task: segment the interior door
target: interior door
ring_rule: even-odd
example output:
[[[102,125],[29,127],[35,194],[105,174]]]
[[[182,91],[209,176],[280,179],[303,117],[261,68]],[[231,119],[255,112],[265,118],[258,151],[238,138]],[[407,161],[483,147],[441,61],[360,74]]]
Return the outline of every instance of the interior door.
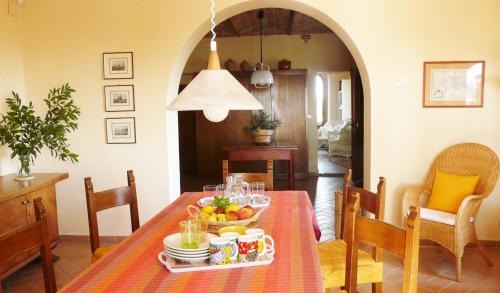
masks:
[[[364,144],[364,100],[362,82],[358,69],[355,67],[351,69],[351,100],[352,122],[352,159],[351,163],[352,167],[352,178],[354,186],[363,187],[363,172],[364,168],[363,164]]]

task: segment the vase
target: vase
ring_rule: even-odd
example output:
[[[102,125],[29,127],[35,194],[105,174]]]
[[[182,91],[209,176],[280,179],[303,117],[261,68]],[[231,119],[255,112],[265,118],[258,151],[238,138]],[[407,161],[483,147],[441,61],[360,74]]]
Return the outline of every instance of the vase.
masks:
[[[272,136],[274,132],[274,130],[258,129],[253,132],[254,141],[256,144],[263,145],[267,145],[271,143]]]
[[[20,167],[18,173],[18,177],[15,179],[21,181],[26,180],[30,180],[34,178],[33,176],[30,176],[30,157],[27,155],[19,155],[18,158],[20,163]]]

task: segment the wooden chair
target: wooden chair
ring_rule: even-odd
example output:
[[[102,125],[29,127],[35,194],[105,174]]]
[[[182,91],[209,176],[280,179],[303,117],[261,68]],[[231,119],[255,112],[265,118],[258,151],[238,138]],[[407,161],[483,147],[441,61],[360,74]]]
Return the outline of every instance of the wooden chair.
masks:
[[[403,259],[404,267],[402,292],[407,293],[417,293],[418,272],[420,219],[417,208],[413,206],[409,209],[407,222],[405,230],[382,221],[357,215],[359,207],[359,193],[352,193],[346,210],[345,225],[345,240],[347,244],[346,257],[346,267],[345,286],[346,292],[356,292],[358,275],[359,262],[358,243],[362,242],[373,246],[382,248],[394,254]]]
[[[325,289],[336,287],[343,287],[345,278],[345,261],[344,257],[346,252],[345,231],[345,224],[343,220],[336,226],[340,228],[340,232],[341,238],[333,241],[319,243],[317,246],[319,252],[322,275]],[[360,205],[363,212],[373,214],[376,220],[384,220],[384,213],[386,182],[385,178],[380,176],[376,194],[364,189],[351,186],[352,172],[353,171],[349,170],[345,173],[343,190],[342,194],[337,193],[343,200],[337,201],[337,205],[342,206],[341,210],[337,212],[345,219],[346,206],[348,202],[348,195],[352,192],[360,193]],[[383,276],[383,250],[374,246],[370,254],[363,250],[359,250],[360,262],[358,284],[372,283],[372,292],[381,292]]]
[[[463,256],[465,246],[471,242],[475,245],[489,266],[493,265],[492,261],[486,254],[481,244],[478,240],[475,229],[475,222],[479,208],[483,200],[491,194],[498,180],[500,162],[494,151],[484,145],[472,143],[465,143],[452,146],[446,149],[437,156],[432,165],[422,186],[407,189],[403,199],[403,210],[407,210],[411,206],[421,207],[421,229],[420,238],[430,240],[444,247],[454,255],[456,260],[456,280],[461,281],[461,260]],[[447,173],[458,175],[480,175],[479,180],[472,195],[466,197],[462,202],[456,214],[433,210],[426,208],[431,193],[435,175],[437,170]],[[402,215],[404,220],[407,215]]]
[[[90,177],[86,177],[84,180],[86,194],[88,215],[91,248],[92,254],[92,262],[94,262],[108,253],[115,247],[113,246],[100,246],[97,218],[97,212],[111,208],[128,204],[130,205],[130,211],[132,231],[133,232],[139,228],[139,223],[138,208],[136,194],[135,178],[131,169],[127,171],[128,186],[121,187],[98,192],[94,192],[92,182]]]
[[[46,292],[56,292],[57,290],[54,270],[52,257],[50,237],[49,235],[46,211],[41,198],[34,199],[34,203],[36,222],[17,229],[13,231],[0,236],[0,263],[4,263],[18,255],[39,247],[42,264],[45,288]],[[0,292],[2,291],[2,287],[0,283]]]
[[[273,160],[267,160],[267,173],[231,173],[229,170],[229,164],[228,160],[223,160],[223,179],[229,176],[241,176],[245,182],[264,182],[266,190],[273,191]]]

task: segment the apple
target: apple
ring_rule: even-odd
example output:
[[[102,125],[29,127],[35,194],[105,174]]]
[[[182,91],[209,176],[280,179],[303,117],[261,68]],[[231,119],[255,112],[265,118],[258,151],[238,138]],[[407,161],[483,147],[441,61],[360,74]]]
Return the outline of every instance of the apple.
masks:
[[[249,206],[245,206],[245,207],[239,209],[238,212],[238,216],[240,220],[244,220],[249,218],[253,216],[254,212],[253,208]]]
[[[235,221],[239,220],[239,216],[237,212],[235,211],[230,211],[226,216],[227,220],[231,221]]]
[[[224,214],[225,212],[223,208],[217,207],[214,212],[217,214]]]

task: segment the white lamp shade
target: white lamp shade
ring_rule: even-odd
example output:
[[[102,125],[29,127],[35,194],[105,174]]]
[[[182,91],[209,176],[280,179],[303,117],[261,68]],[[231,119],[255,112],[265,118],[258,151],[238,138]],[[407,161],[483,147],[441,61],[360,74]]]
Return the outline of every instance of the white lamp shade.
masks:
[[[260,110],[264,108],[257,99],[244,87],[226,70],[218,69],[207,69],[201,71],[186,87],[168,106],[167,110],[187,111],[190,110],[208,110],[213,113],[216,109],[221,113],[231,110]]]
[[[255,69],[251,76],[251,83],[252,85],[261,86],[265,86],[273,84],[274,81],[273,76],[270,70],[268,69],[264,69],[263,70],[262,65],[260,69]]]

